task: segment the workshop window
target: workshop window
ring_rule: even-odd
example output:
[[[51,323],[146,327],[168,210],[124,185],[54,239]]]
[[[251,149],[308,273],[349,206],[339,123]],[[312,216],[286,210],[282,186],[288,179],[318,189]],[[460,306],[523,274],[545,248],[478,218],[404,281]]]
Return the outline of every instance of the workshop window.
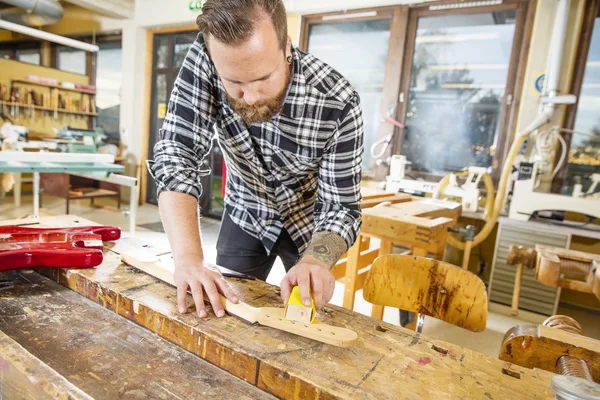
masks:
[[[353,86],[360,96],[364,120],[364,137],[363,174],[373,174],[374,161],[369,150],[377,139],[377,131],[381,123],[381,116],[382,98],[384,90],[384,82],[392,19],[391,13],[371,11],[365,13],[355,12],[356,17],[351,18],[346,14],[327,16],[311,16],[304,27],[308,34],[306,46],[308,52],[331,66],[341,73]]]
[[[39,48],[34,49],[21,49],[17,50],[17,60],[23,62],[36,65],[41,65],[41,56]]]
[[[97,120],[97,127],[102,128],[110,141],[118,143],[120,139],[120,112],[122,81],[123,74],[122,69],[122,46],[121,41],[116,41],[112,42],[103,42],[99,43],[99,50],[96,56],[96,85],[97,89],[96,98],[96,102],[98,115]]]
[[[586,193],[592,184],[593,174],[600,174],[600,32],[600,0],[588,1],[586,12],[587,18],[585,19],[581,37],[575,76],[573,80],[572,93],[578,96],[578,101],[576,105],[569,107],[566,120],[564,138],[569,146],[568,155],[568,162],[563,168],[552,188],[565,194],[572,194],[576,184],[581,184],[581,190]]]
[[[64,71],[86,75],[86,52],[82,50],[77,49],[70,47],[62,46],[58,46],[56,50],[57,52],[57,68]]]
[[[394,151],[407,157],[410,162],[413,175],[435,179],[471,166],[490,168],[495,178],[501,169],[515,128],[511,113],[515,112],[519,90],[517,75],[524,72],[525,63],[520,58],[528,12],[528,3],[507,0],[499,4],[472,3],[472,7],[456,7],[450,2],[433,6],[423,5],[411,10],[402,76],[401,94],[404,98],[398,120],[406,126],[396,140]]]

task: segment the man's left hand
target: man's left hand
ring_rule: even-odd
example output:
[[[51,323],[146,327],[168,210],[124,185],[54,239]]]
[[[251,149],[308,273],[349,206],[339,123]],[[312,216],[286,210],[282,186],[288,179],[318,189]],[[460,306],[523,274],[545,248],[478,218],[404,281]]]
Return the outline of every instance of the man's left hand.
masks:
[[[333,295],[335,286],[335,278],[329,270],[328,266],[322,265],[317,261],[309,260],[313,257],[304,257],[300,262],[290,269],[280,284],[282,300],[286,305],[294,286],[298,286],[301,294],[302,302],[309,308],[311,304],[311,288],[317,310],[330,301]]]

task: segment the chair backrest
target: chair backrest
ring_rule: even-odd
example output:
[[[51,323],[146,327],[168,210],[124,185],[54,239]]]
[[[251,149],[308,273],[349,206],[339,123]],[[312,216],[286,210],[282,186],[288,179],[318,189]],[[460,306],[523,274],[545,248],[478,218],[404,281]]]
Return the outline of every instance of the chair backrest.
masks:
[[[367,276],[363,292],[363,298],[372,304],[393,307],[433,317],[474,332],[479,332],[485,330],[487,318],[487,295],[484,283],[475,275],[454,265],[447,263],[422,257],[402,255],[385,255],[377,258],[374,262]]]

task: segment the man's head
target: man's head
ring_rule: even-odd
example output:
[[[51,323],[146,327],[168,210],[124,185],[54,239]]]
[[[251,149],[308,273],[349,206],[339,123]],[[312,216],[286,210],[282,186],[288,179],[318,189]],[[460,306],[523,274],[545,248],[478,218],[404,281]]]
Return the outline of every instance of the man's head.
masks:
[[[287,21],[286,12],[282,0],[207,0],[203,7],[203,11],[196,21],[203,36],[213,62],[224,86],[232,106],[248,125],[256,122],[267,121],[280,111],[290,81],[291,71],[289,59],[292,55],[291,50],[291,42],[287,33]]]

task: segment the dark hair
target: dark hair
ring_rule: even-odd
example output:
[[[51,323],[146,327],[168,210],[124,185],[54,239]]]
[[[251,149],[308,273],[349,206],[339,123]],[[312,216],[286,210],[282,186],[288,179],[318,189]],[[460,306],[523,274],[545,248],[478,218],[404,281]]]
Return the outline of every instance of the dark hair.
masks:
[[[287,17],[285,7],[282,0],[207,0],[202,9],[202,14],[198,16],[196,23],[206,43],[210,35],[220,42],[230,45],[239,44],[250,38],[254,31],[255,24],[265,17],[270,17],[278,37],[280,47],[284,49],[287,42]]]

